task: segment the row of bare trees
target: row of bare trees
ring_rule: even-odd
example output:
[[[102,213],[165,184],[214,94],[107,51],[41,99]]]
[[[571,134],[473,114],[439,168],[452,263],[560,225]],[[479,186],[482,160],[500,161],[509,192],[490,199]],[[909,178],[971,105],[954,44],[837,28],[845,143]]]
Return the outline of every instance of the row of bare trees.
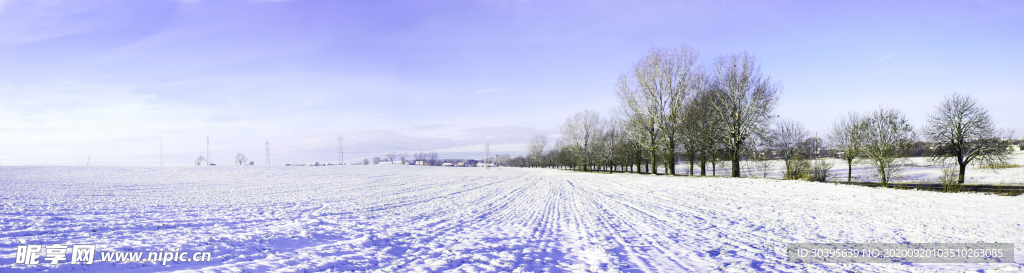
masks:
[[[936,163],[955,163],[958,170],[957,183],[963,183],[968,164],[991,167],[1008,164],[1009,154],[1008,145],[1003,139],[1011,139],[1014,133],[1009,130],[997,130],[985,109],[973,97],[957,94],[952,94],[944,99],[929,116],[927,124],[919,130],[931,150],[932,160]],[[860,114],[852,112],[834,122],[830,129],[830,140],[834,148],[840,152],[842,158],[848,164],[847,181],[851,180],[853,163],[859,159],[866,160],[877,169],[877,176],[883,185],[887,184],[899,171],[901,164],[900,159],[906,157],[918,142],[918,134],[900,110],[882,108],[867,114]]]
[[[787,177],[792,167],[791,160],[817,157],[826,144],[818,137],[811,137],[798,122],[773,115],[782,86],[763,74],[755,58],[746,53],[719,56],[709,68],[698,63],[698,53],[688,46],[674,49],[656,48],[619,77],[616,93],[621,106],[605,117],[594,111],[584,111],[571,115],[561,127],[561,137],[551,145],[544,135],[533,137],[527,148],[525,166],[566,168],[584,171],[621,171],[659,174],[659,165],[665,174],[676,175],[676,162],[689,161],[689,174],[695,174],[695,165],[700,167],[700,175],[706,175],[707,164],[725,160],[731,163],[731,177],[741,177],[740,161],[745,160],[756,162],[753,166],[767,175],[770,159],[781,159],[785,162]],[[898,173],[903,158],[926,149],[936,161],[958,163],[961,184],[967,164],[974,163],[992,165],[1006,164],[1006,146],[999,139],[1007,137],[995,129],[985,110],[971,97],[954,94],[941,103],[921,130],[915,130],[903,113],[897,109],[883,108],[867,113],[849,113],[832,124],[828,136],[831,153],[847,162],[847,180],[851,180],[853,165],[858,162],[867,162],[875,167],[881,183],[886,184]],[[832,164],[822,167],[826,173]],[[925,141],[919,141],[918,131]]]
[[[382,162],[386,161],[393,164],[397,160],[400,162],[405,162],[406,158],[410,157],[417,161],[423,162],[424,165],[440,165],[441,163],[437,152],[417,152],[411,154],[407,152],[387,152],[384,158],[376,157],[372,158],[372,164],[378,164]]]
[[[568,118],[561,129],[562,137],[548,153],[542,153],[547,141],[541,135],[534,139],[529,146],[528,163],[532,166],[559,166],[587,171],[596,170],[619,170],[659,174],[659,167],[667,174],[676,175],[676,161],[685,156],[691,164],[689,173],[693,173],[693,162],[700,162],[701,174],[705,174],[706,162],[714,163],[723,158],[732,162],[732,176],[740,177],[739,164],[753,139],[764,133],[773,118],[771,114],[777,104],[781,86],[762,73],[754,57],[746,53],[719,56],[710,68],[700,64],[697,51],[686,46],[673,49],[656,48],[618,78],[617,96],[621,106],[607,118],[601,118],[597,112],[583,111]]]

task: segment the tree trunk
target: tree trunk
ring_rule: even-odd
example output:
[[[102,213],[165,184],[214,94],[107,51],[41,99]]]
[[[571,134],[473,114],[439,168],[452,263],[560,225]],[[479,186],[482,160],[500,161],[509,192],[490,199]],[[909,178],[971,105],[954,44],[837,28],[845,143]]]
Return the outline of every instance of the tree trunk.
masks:
[[[881,166],[878,170],[881,177],[881,183],[883,187],[887,187],[887,177],[885,173],[885,166]]]
[[[740,177],[740,160],[739,149],[738,144],[736,148],[733,152],[732,159],[732,177]]]
[[[689,174],[687,175],[692,176],[693,176],[694,170],[694,156],[693,152],[689,152],[691,153],[688,153],[688,160],[690,165]]]
[[[650,161],[648,162],[649,174],[653,174],[655,175],[657,174],[656,167],[657,162],[656,159],[656,150],[652,148],[650,153],[651,157],[650,156]],[[653,146],[653,142],[652,140],[652,144]]]
[[[666,169],[667,173],[671,176],[675,176],[675,165],[676,155],[674,147],[675,147],[675,140],[670,138],[669,141],[669,157],[667,161]]]
[[[852,163],[853,159],[852,158],[847,160],[848,164],[848,182],[852,182]]]
[[[707,164],[706,156],[702,154],[701,157],[700,172],[700,176],[706,176],[706,162]]]
[[[642,159],[641,159],[639,151],[638,151],[636,155],[636,173],[638,173],[639,174],[641,170]]]
[[[713,158],[712,159],[711,161],[712,165],[712,176],[717,176],[717,172],[716,174],[717,168],[717,159]]]
[[[958,182],[959,184],[963,184],[965,180],[965,175],[966,165],[968,164],[959,164],[959,171]]]

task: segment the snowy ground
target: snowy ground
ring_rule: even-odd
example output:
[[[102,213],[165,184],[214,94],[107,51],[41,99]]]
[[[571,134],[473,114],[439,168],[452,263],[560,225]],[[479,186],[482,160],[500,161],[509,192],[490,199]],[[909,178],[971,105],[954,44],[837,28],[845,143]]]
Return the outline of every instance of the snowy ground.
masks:
[[[1010,197],[976,194],[900,190],[780,180],[671,177],[628,174],[595,174],[542,169],[494,169],[409,166],[287,167],[279,166],[152,167],[3,167],[0,173],[0,273],[14,270],[59,272],[80,271],[146,272],[184,270],[252,272],[275,271],[490,271],[581,272],[594,271],[657,272],[762,271],[775,272],[1009,270],[1024,271],[1024,196]],[[807,242],[884,242],[941,243],[974,242],[1015,244],[1016,264],[798,264],[785,262],[785,244]],[[65,244],[98,244],[101,251],[147,251],[170,248],[213,252],[213,262],[171,262],[166,265],[151,263],[100,262],[90,265],[14,265],[17,244]]]
[[[1010,162],[1021,167],[997,169],[981,168],[969,164],[965,177],[965,184],[1017,185],[1024,186],[1024,153],[1012,154]],[[938,164],[925,157],[916,157],[902,160],[904,165],[896,182],[915,183],[939,183],[935,181],[942,175],[942,168],[955,168],[955,164]],[[869,182],[879,182],[875,175],[877,169],[867,162],[855,162],[853,168],[853,181]],[[847,181],[847,163],[839,159],[823,159],[835,164],[830,172],[831,176],[830,180]],[[766,177],[779,179],[783,178],[784,163],[780,160],[772,160],[770,170]],[[741,166],[743,176],[750,176],[765,177],[764,173],[760,172],[748,162],[744,162]],[[729,176],[731,169],[728,162],[720,162],[715,172],[717,176]],[[685,174],[689,172],[689,163],[679,163],[676,170],[678,174]],[[707,175],[711,175],[711,166],[709,162]],[[694,172],[699,173],[699,166],[695,166]],[[659,168],[660,173],[664,172],[664,168]]]

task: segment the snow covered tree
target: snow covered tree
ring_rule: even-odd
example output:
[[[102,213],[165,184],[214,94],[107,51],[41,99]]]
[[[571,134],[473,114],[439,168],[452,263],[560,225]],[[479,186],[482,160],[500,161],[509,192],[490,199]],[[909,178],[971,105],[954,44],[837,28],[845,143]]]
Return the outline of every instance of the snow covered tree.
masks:
[[[547,140],[546,136],[542,135],[536,135],[530,142],[527,148],[529,153],[527,157],[528,164],[532,167],[536,166],[540,166],[543,164],[541,162],[544,149],[547,145]]]
[[[700,176],[706,175],[707,161],[711,160],[717,149],[717,146],[722,138],[720,127],[721,127],[720,121],[715,113],[716,93],[708,89],[697,93],[689,103],[684,107],[684,116],[682,122],[684,145],[691,164],[690,173],[693,174],[693,161],[699,157],[700,165]]]
[[[603,131],[603,125],[597,112],[588,110],[579,112],[568,118],[561,128],[561,133],[566,144],[566,147],[570,149],[576,165],[582,167],[582,171],[588,171],[593,162],[596,146]]]
[[[197,166],[201,166],[203,163],[207,162],[206,158],[202,156],[200,156],[195,160],[194,164]]]
[[[372,158],[372,164],[374,164],[375,165],[380,163],[381,162],[381,158],[376,156]]]
[[[248,160],[248,159],[244,154],[240,153],[237,153],[235,157],[234,162],[239,165],[244,165]]]
[[[767,77],[762,75],[759,65],[753,56],[744,53],[721,56],[715,61],[715,72],[713,80],[714,88],[718,94],[715,113],[723,124],[724,146],[732,162],[732,177],[740,177],[740,158],[744,151],[748,138],[754,136],[767,128],[772,118],[771,114],[776,106],[781,86]]]
[[[848,163],[848,182],[852,182],[852,167],[854,160],[862,155],[863,136],[866,124],[865,118],[855,112],[849,112],[845,117],[841,117],[831,124],[828,136],[831,146],[839,152],[842,159]]]
[[[433,166],[441,164],[439,162],[439,157],[437,152],[428,152],[426,155],[426,159],[429,165]]]
[[[417,152],[412,155],[415,161],[419,161],[424,163],[421,164],[428,165],[430,165],[426,163],[427,159],[427,153],[425,152]]]
[[[748,155],[749,164],[765,179],[772,169],[772,160],[775,154],[774,148],[774,140],[771,135],[767,133],[758,135],[756,138],[752,138],[749,144]]]
[[[793,159],[797,158],[802,152],[801,142],[807,138],[808,132],[797,122],[790,119],[784,119],[774,123],[774,128],[770,135],[774,149],[785,163],[785,172],[784,177],[787,179],[798,179],[802,174],[796,171],[798,168],[794,168]]]
[[[900,110],[881,108],[867,115],[865,121],[862,151],[864,156],[876,167],[878,177],[883,187],[895,177],[901,166],[899,159],[904,157],[906,153],[916,139],[916,135],[912,126]]]
[[[967,165],[976,161],[981,165],[995,165],[1006,164],[1008,157],[1007,144],[999,140],[998,133],[985,108],[978,104],[973,97],[955,94],[945,97],[945,99],[928,118],[928,122],[923,131],[926,138],[935,145],[932,156],[939,162],[953,160],[959,167],[958,183],[963,183]]]
[[[683,106],[689,96],[699,86],[703,73],[698,63],[696,50],[686,46],[676,49],[655,48],[635,65],[631,71],[620,76],[617,93],[623,113],[629,122],[629,130],[624,131],[646,150],[650,159],[650,164],[658,164],[658,149],[667,155],[666,165],[668,174],[674,174],[675,151],[680,142],[682,126]],[[657,174],[656,166],[652,166],[652,174]]]

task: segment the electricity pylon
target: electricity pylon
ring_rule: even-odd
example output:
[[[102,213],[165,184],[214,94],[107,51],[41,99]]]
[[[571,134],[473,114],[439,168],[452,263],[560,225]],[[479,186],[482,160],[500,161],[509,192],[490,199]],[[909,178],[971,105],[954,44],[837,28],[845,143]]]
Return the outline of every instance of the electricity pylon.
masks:
[[[345,150],[343,145],[342,147],[342,142],[345,138],[341,138],[342,134],[338,134],[338,165],[340,165],[344,168],[345,158]]]
[[[265,146],[266,146],[266,165],[270,165],[270,140],[268,139],[265,141],[267,142],[262,144]]]

